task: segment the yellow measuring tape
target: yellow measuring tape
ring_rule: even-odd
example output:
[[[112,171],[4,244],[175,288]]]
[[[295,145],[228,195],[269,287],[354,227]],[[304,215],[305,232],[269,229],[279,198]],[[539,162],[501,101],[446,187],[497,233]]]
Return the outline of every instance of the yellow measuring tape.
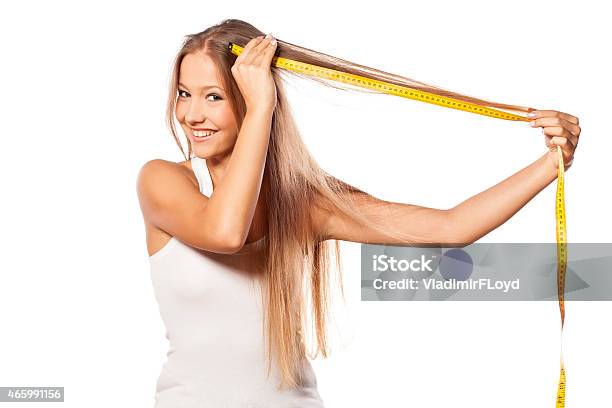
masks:
[[[565,279],[567,262],[566,225],[564,194],[564,164],[560,146],[557,145],[558,159],[558,170],[556,200],[556,226],[557,248],[557,283],[559,304],[561,319],[561,339],[563,331],[565,313],[564,300]],[[561,343],[560,375],[558,386],[556,408],[565,408],[565,392],[566,378],[562,350],[562,341]]]
[[[272,66],[352,85],[406,98],[450,108],[506,120],[530,122],[530,118],[483,106],[458,99],[416,89],[369,78],[362,76],[323,67],[280,57],[273,57]],[[564,190],[564,166],[561,148],[557,145],[558,159],[558,170],[556,200],[555,212],[556,216],[557,259],[557,282],[558,296],[561,318],[561,331],[563,331],[565,312],[564,301],[565,278],[567,262],[566,228],[565,217]],[[556,403],[556,408],[565,408],[565,385],[566,381],[561,344],[561,364]],[[228,47],[229,51],[238,56],[244,48],[229,41]]]

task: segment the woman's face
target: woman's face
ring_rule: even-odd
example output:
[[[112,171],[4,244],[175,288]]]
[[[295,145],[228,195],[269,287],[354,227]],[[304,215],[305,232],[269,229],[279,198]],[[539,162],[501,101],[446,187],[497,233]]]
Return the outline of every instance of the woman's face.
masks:
[[[226,93],[222,86],[216,65],[208,56],[201,52],[185,55],[180,65],[177,101],[175,115],[190,142],[195,155],[202,158],[218,157],[230,154],[234,147],[238,133],[237,123],[233,113]],[[209,130],[199,133],[197,129],[210,129],[215,131],[212,136],[198,137],[198,135],[209,134]]]

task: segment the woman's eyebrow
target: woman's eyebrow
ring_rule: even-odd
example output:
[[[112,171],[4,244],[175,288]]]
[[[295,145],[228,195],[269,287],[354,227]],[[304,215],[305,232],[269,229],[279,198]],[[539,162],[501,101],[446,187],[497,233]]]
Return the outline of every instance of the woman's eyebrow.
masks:
[[[223,88],[217,85],[206,85],[208,86],[204,86],[201,88],[205,90],[207,89],[216,88],[220,88],[218,89],[224,90]],[[183,84],[179,82],[178,84],[179,86],[185,88],[189,88]]]

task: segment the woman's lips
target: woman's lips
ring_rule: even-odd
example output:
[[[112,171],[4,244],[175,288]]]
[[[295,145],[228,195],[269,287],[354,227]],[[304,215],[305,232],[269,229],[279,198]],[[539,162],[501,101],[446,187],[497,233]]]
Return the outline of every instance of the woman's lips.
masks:
[[[197,143],[201,142],[205,142],[209,140],[216,135],[217,132],[218,134],[218,131],[215,131],[212,135],[203,137],[198,137],[192,134],[191,132],[191,137],[192,141]]]

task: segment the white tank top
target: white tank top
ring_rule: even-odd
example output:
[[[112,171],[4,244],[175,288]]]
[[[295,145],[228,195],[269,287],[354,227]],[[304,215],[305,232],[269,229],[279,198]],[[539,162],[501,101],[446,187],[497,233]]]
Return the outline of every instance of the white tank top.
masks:
[[[170,346],[163,368],[156,385],[155,408],[247,408],[324,408],[318,391],[316,377],[307,358],[303,360],[304,380],[300,388],[276,390],[280,379],[278,369],[273,360],[269,379],[267,373],[266,346],[260,280],[256,272],[256,254],[262,248],[264,238],[246,245],[237,254],[221,254],[192,248],[173,236],[164,247],[149,257],[153,287]],[[214,187],[204,159],[193,157],[191,162],[201,193],[209,197]]]

